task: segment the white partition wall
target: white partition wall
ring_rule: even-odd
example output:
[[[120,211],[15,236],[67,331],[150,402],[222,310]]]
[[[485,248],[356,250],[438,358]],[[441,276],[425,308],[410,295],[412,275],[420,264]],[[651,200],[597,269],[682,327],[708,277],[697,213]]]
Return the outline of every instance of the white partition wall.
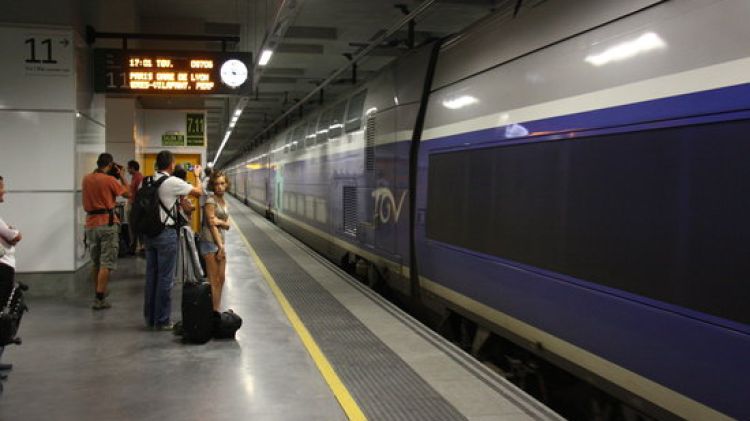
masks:
[[[104,150],[104,113],[102,99],[92,93],[89,72],[88,50],[71,28],[0,24],[0,57],[4,58],[0,71],[0,141],[0,174],[6,179],[6,202],[0,205],[0,216],[23,231],[24,238],[17,249],[17,270],[20,274],[73,273],[87,262],[83,249],[82,236],[85,213],[81,210],[80,183],[82,175],[94,169],[96,157]]]

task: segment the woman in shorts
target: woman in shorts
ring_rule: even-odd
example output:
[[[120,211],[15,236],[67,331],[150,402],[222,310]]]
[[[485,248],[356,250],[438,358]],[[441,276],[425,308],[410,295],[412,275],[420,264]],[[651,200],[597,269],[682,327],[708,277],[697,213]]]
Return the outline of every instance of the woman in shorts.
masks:
[[[224,231],[228,230],[230,226],[228,220],[228,207],[223,195],[229,187],[228,179],[223,171],[215,171],[211,176],[208,183],[209,188],[213,191],[213,195],[207,197],[205,204],[203,222],[201,231],[200,252],[205,257],[207,273],[211,288],[214,310],[219,312],[222,290],[225,280],[226,261],[225,240]]]

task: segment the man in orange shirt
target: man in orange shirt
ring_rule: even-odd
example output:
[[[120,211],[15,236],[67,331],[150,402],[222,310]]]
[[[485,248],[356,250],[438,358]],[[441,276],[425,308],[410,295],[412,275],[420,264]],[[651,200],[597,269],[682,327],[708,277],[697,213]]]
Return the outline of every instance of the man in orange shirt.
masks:
[[[82,194],[83,208],[87,213],[86,226],[86,239],[89,246],[91,259],[94,265],[93,270],[93,277],[96,295],[92,309],[100,310],[112,307],[105,298],[110,272],[116,269],[119,243],[119,219],[115,212],[116,196],[130,197],[130,192],[120,173],[122,168],[115,163],[111,154],[107,153],[101,153],[97,161],[97,169],[92,173],[85,176],[82,183]]]

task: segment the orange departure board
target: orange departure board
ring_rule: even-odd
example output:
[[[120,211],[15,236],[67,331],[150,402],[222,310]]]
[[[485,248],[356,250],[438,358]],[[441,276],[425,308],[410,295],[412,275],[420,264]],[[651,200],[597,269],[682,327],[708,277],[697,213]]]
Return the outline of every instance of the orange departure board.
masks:
[[[250,87],[252,58],[249,53],[230,53],[182,51],[114,50],[97,49],[95,53],[95,88],[97,92],[142,94],[235,94]]]

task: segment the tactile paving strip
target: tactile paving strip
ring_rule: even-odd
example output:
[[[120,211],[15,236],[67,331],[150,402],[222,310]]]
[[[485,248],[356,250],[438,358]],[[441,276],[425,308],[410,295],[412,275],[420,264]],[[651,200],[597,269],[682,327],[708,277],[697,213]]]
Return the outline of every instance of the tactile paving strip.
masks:
[[[246,216],[234,212],[234,219],[240,230],[244,233],[290,303],[303,321],[306,327],[368,419],[375,420],[465,420],[466,418],[441,396],[387,346],[305,271]]]

